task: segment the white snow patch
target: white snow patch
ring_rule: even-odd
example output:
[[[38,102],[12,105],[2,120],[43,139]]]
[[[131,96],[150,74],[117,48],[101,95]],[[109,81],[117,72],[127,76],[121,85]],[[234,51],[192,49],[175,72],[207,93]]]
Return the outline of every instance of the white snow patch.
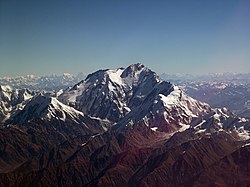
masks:
[[[146,126],[148,127],[149,125],[149,119],[146,115],[144,118],[143,116],[143,120]]]
[[[197,131],[196,130],[195,134],[203,133],[207,130],[205,129],[201,129]]]
[[[108,74],[110,79],[112,80],[110,81],[117,83],[118,85],[122,85],[123,83],[121,76],[121,74],[122,74],[124,70],[122,69],[118,69],[116,70],[108,70]]]
[[[243,140],[246,140],[250,138],[249,132],[245,130],[243,126],[241,127],[237,130],[238,132],[239,137]]]
[[[109,82],[108,85],[108,87],[111,92],[115,90],[113,89],[115,89],[113,85]]]
[[[220,115],[217,113],[213,115],[214,119],[218,119],[219,120],[220,119]]]
[[[241,118],[240,117],[239,122],[245,122],[249,121],[249,120],[245,118]]]
[[[82,146],[82,147],[86,145],[88,143],[84,143],[80,145]]]
[[[162,94],[159,94],[159,97],[160,95],[162,101],[163,101],[165,107],[169,107],[178,103],[178,101],[180,94],[181,91],[180,90],[177,86],[174,86],[174,89],[170,94],[166,96]]]
[[[197,128],[203,125],[203,124],[207,121],[203,119],[201,123],[197,124],[194,128]]]
[[[152,127],[151,130],[156,132],[158,129],[158,127]]]
[[[186,129],[190,128],[190,125],[182,124],[181,123],[182,127],[177,131],[182,132],[186,130]]]
[[[158,102],[158,100],[154,100],[154,104],[157,104]]]
[[[221,128],[223,128],[223,124],[221,123],[216,124]]]
[[[169,109],[175,106],[179,107],[177,108],[182,108],[186,115],[192,117],[197,117],[197,115],[192,112],[192,108],[196,108],[197,101],[185,95],[182,91],[178,86],[174,86],[173,89],[173,90],[170,94],[166,96],[162,94],[159,94],[161,100],[162,100],[164,107],[169,108]]]
[[[242,146],[242,147],[249,146],[250,144],[250,143],[247,143]]]
[[[128,112],[130,112],[132,110],[128,107],[126,106],[122,107]]]

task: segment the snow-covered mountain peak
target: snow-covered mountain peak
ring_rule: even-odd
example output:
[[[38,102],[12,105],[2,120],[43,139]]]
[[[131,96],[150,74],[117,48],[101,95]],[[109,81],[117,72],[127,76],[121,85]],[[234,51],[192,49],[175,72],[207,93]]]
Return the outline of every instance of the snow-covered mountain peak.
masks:
[[[36,94],[34,91],[30,91],[29,89],[18,89],[12,88],[12,87],[7,85],[3,86],[1,84],[0,89],[0,124],[2,121],[2,123],[9,118],[10,115],[14,113],[18,110],[21,110],[30,99]]]
[[[199,102],[189,97],[178,87],[168,82],[160,80],[157,74],[146,67],[142,64],[138,63],[139,64],[133,64],[126,68],[119,68],[115,70],[100,70],[87,76],[85,80],[78,83],[71,89],[64,92],[59,98],[59,100],[66,104],[71,104],[78,110],[86,114],[103,119],[107,119],[122,125],[129,123],[131,120],[135,122],[142,121],[147,118],[152,128],[156,125],[160,131],[170,131],[178,129],[183,125],[191,122],[195,118],[209,110],[209,106]]]
[[[8,85],[0,85],[0,91],[8,92],[12,91],[12,87]]]
[[[121,76],[122,78],[129,77],[127,76],[133,77],[139,74],[140,74],[140,72],[144,70],[144,71],[148,71],[148,67],[147,69],[143,64],[139,63],[135,64],[133,64],[127,67],[123,72]]]
[[[133,87],[135,84],[135,86],[143,82],[145,82],[146,79],[148,79],[147,82],[161,82],[160,78],[157,75],[157,74],[146,67],[142,64],[140,63],[136,63],[138,64],[133,64],[128,67],[122,72],[121,77],[123,80],[125,84],[125,88],[126,86]]]
[[[38,95],[34,97],[27,103],[23,109],[14,114],[11,118],[8,123],[18,123],[20,124],[28,122],[32,120],[39,119],[46,119],[50,120],[52,119],[56,119],[64,121],[67,119],[71,119],[77,121],[78,118],[79,120],[79,117],[83,116],[83,113],[78,111],[71,107],[64,104],[59,101],[54,97],[50,97],[42,95],[43,94],[38,94]]]
[[[136,63],[138,64],[133,64],[129,66],[126,68],[120,68],[113,70],[110,69],[100,70],[88,75],[84,82],[89,82],[96,83],[101,80],[110,81],[118,85],[126,87],[129,84],[133,84],[133,82],[138,82],[139,77],[140,79],[140,74],[142,78],[146,73],[147,72],[151,71],[142,64],[140,63]]]
[[[4,100],[4,98],[8,100],[10,102],[14,102],[15,99],[16,101],[18,97],[22,98],[24,100],[30,99],[34,93],[35,92],[33,92],[28,89],[15,89],[8,85],[1,85],[0,88],[0,94],[1,100]]]
[[[153,88],[162,82],[156,74],[147,68],[143,65],[138,63],[139,64],[133,64],[126,68],[119,68],[115,70],[100,70],[89,75],[87,77],[85,80],[80,82],[71,88],[65,91],[59,96],[59,100],[68,105],[74,106],[77,109],[83,112],[92,116],[99,117],[103,119],[108,119],[112,121],[117,121],[123,117],[135,107],[141,103],[143,99],[151,92]]]
[[[138,82],[140,78],[143,78],[147,73],[149,74],[151,73],[156,74],[150,70],[142,64],[140,63],[136,63],[138,64],[133,64],[129,66],[126,68],[120,68],[113,70],[109,69],[101,70],[95,72],[87,76],[87,77],[84,82],[90,82],[94,84],[95,83],[99,82],[100,80],[105,81],[111,81],[111,82],[124,87],[128,86],[132,86],[133,84]]]
[[[10,102],[11,100],[11,94],[13,89],[11,89],[13,88],[7,85],[5,86],[1,85],[0,88],[0,100],[5,101],[6,101]]]
[[[73,75],[67,72],[64,72],[63,75],[64,78],[72,78],[73,76]]]

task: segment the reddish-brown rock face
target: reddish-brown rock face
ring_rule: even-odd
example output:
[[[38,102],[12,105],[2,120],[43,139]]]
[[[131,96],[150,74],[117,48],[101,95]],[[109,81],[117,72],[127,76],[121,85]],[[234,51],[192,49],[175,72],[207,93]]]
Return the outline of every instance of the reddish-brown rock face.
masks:
[[[109,132],[89,137],[85,136],[80,136],[66,140],[56,146],[48,141],[45,145],[39,147],[36,143],[32,143],[32,139],[29,134],[18,136],[13,136],[9,141],[1,155],[8,153],[9,157],[1,157],[1,165],[0,186],[106,186],[214,186],[245,186],[249,184],[249,168],[250,150],[249,146],[242,147],[243,142],[235,140],[232,136],[225,132],[219,132],[206,136],[196,135],[188,131],[177,133],[170,138],[166,134],[162,133],[153,132],[149,130],[142,133],[141,129],[133,129],[133,130],[121,133],[113,133]],[[15,135],[16,131],[12,130],[8,136]],[[0,141],[7,140],[3,135]],[[38,137],[38,141],[44,141]],[[27,143],[22,144],[23,140]],[[6,131],[3,128],[1,132]],[[19,152],[19,146],[22,152]],[[7,164],[4,165],[4,159]]]
[[[194,181],[194,186],[236,186],[234,187],[242,186],[242,187],[246,186],[250,186],[250,145],[247,145],[242,147],[227,155],[226,156],[219,160],[210,167],[201,172],[199,176],[195,182]]]

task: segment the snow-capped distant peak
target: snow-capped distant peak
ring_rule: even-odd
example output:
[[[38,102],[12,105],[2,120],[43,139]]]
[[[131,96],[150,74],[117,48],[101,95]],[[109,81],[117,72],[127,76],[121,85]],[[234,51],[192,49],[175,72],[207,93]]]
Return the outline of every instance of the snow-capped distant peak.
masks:
[[[73,77],[73,75],[67,72],[65,72],[64,74],[63,72],[63,77],[69,78]]]
[[[18,110],[21,110],[30,99],[36,94],[34,91],[30,91],[29,89],[17,89],[10,87],[12,86],[4,85],[6,86],[1,85],[0,88],[0,123],[4,123],[10,116]]]
[[[0,85],[0,90],[5,92],[9,92],[13,90],[13,88],[11,86],[7,85]]]

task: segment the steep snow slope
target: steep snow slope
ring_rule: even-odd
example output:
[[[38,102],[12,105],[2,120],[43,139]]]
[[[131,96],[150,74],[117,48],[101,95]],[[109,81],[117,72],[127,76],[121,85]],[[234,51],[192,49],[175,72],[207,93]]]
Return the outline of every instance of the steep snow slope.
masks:
[[[53,119],[59,119],[63,121],[65,121],[67,117],[77,122],[79,118],[84,116],[83,113],[78,111],[73,108],[63,104],[63,103],[59,102],[56,98],[52,97],[47,97],[41,94],[39,94],[31,99],[26,105],[23,110],[20,111],[13,116],[12,117],[15,121],[12,122],[16,123],[20,123],[20,124],[39,118],[50,120]]]

